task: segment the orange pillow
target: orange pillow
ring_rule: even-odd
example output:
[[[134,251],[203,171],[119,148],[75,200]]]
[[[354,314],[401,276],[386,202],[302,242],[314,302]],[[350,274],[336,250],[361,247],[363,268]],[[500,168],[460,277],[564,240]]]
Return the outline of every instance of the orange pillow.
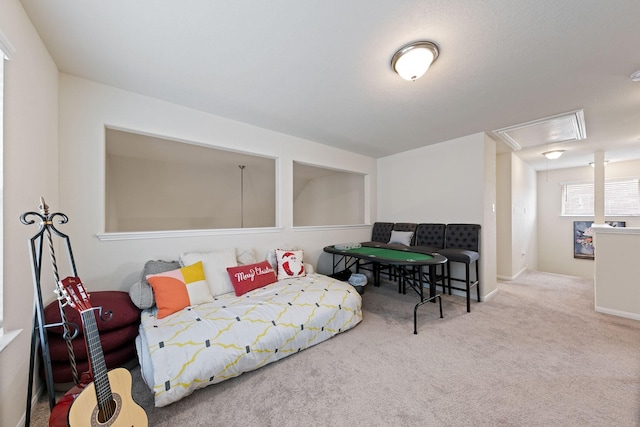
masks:
[[[185,307],[213,301],[208,285],[205,278],[202,262],[201,261],[192,265],[162,273],[145,276],[147,280],[152,287],[157,308],[158,307],[157,318],[160,319],[181,310]]]

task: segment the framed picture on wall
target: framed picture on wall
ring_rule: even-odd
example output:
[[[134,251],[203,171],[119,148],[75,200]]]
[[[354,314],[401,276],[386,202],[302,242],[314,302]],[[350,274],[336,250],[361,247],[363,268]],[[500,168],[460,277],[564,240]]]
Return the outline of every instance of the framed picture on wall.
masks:
[[[587,259],[595,259],[595,252],[593,242],[593,232],[591,226],[594,221],[573,221],[573,236],[574,258]],[[613,227],[625,227],[626,223],[625,221],[605,221],[605,223]]]

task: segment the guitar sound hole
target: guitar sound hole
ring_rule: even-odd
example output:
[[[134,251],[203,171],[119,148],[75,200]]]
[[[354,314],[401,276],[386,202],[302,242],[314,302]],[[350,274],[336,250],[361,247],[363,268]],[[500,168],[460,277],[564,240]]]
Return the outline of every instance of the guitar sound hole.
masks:
[[[105,426],[107,427],[112,425],[116,420],[119,414],[121,408],[122,402],[120,395],[116,393],[112,394],[113,399],[108,402],[100,407],[99,405],[95,407],[91,418],[92,422],[92,427]]]

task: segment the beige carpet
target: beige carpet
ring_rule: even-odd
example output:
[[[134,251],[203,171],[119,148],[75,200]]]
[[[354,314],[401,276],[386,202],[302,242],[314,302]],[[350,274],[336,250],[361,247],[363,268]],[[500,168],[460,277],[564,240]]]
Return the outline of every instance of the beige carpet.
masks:
[[[468,426],[640,426],[640,322],[597,313],[593,310],[593,281],[546,273],[527,272],[514,282],[499,283],[499,292],[488,302],[472,304],[472,313],[466,313],[464,298],[456,296],[443,297],[444,320],[439,318],[436,305],[428,304],[419,308],[418,335],[413,335],[413,308],[418,298],[413,292],[401,295],[394,284],[388,283],[379,288],[368,285],[363,296],[364,320],[356,328],[319,345],[250,373],[198,391],[181,401],[164,408],[154,408],[152,396],[141,381],[138,367],[132,371],[134,382],[133,396],[147,411],[151,426]],[[32,425],[46,425],[46,417],[34,417]]]

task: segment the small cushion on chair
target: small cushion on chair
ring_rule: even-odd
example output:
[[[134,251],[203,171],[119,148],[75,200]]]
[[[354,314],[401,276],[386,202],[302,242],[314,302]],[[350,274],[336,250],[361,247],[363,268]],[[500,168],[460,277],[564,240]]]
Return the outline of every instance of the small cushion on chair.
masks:
[[[390,237],[389,244],[402,244],[408,246],[410,245],[414,233],[410,231],[397,231],[393,230]]]
[[[439,249],[438,253],[446,257],[449,261],[458,262],[469,264],[479,259],[479,254],[478,252],[462,249]]]

